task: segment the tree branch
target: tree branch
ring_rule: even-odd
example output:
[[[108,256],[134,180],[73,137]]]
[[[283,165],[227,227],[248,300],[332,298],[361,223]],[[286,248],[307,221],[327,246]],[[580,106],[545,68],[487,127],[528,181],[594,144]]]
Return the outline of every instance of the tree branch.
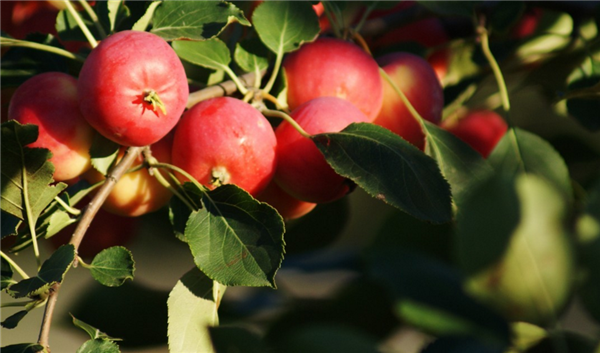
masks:
[[[189,95],[186,107],[188,109],[200,102],[212,98],[219,97],[233,94],[237,91],[237,87],[235,83],[231,80],[225,81],[216,85],[208,87],[198,91],[194,92]],[[256,74],[253,72],[239,76],[240,81],[247,87],[252,87],[256,79]],[[266,72],[266,70],[263,70],[259,72],[262,78]]]

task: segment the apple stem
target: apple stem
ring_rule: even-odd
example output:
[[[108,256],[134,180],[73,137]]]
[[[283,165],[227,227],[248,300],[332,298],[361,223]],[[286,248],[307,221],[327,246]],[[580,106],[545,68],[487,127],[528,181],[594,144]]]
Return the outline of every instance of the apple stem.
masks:
[[[424,120],[411,103],[406,96],[393,81],[385,71],[380,66],[379,70],[382,77],[391,85],[394,90],[399,96],[411,114],[417,121],[421,127],[422,131],[427,131],[424,124]]]
[[[98,45],[98,43],[89,30],[83,21],[81,17],[77,11],[75,9],[71,3],[70,0],[65,0],[64,2],[68,11],[73,17],[91,46],[94,48]]]
[[[98,32],[102,39],[106,38],[107,34],[101,24],[95,12],[91,7],[86,0],[78,0],[79,4],[81,5],[88,15],[92,20]]]
[[[283,119],[284,120],[294,127],[303,137],[307,138],[311,138],[311,135],[304,130],[292,117],[285,113],[280,111],[267,109],[264,109],[260,112],[266,116],[274,117]]]
[[[143,100],[147,103],[152,105],[152,109],[156,112],[158,107],[164,116],[165,115],[167,114],[166,108],[164,104],[158,95],[153,89],[148,90],[144,91],[144,96]]]

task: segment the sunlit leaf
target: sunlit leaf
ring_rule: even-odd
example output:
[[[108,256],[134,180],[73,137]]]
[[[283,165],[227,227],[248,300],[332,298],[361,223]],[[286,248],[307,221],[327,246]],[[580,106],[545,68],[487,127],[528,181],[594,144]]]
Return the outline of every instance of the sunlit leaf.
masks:
[[[111,287],[121,286],[127,279],[133,280],[135,268],[135,264],[131,252],[122,246],[115,246],[103,250],[95,256],[92,262],[89,266],[92,275],[97,281],[106,286]]]
[[[33,297],[41,295],[48,290],[53,284],[61,282],[65,274],[70,267],[75,257],[75,250],[73,245],[69,244],[60,247],[43,263],[39,272],[36,276],[21,281],[9,287],[8,290],[9,294],[15,298],[27,297]]]
[[[120,353],[119,347],[115,342],[107,340],[99,339],[95,339],[93,340],[89,340],[84,343],[75,353]]]
[[[218,35],[225,27],[231,23],[236,22],[246,26],[251,25],[244,16],[243,12],[232,3],[219,1],[164,1],[154,12],[152,33],[156,34],[168,41],[185,39],[196,40],[204,40],[212,38]]]
[[[173,44],[173,48],[179,57],[188,62],[211,69],[222,69],[228,66],[231,60],[231,54],[226,44],[218,38],[208,40],[199,42],[187,41],[175,41]]]
[[[326,133],[313,136],[313,140],[328,162],[337,173],[352,180],[371,195],[404,211],[420,219],[438,223],[445,223],[452,219],[450,187],[441,174],[436,162],[399,136],[380,126],[364,123],[350,125],[339,133]]]
[[[310,42],[316,38],[320,30],[318,19],[315,12],[309,2],[299,1],[267,1],[258,6],[253,13],[252,20],[255,28],[262,42],[272,51],[277,54],[286,53],[297,49],[305,42]]]
[[[92,340],[96,340],[100,339],[102,340],[117,341],[122,339],[114,338],[109,336],[105,333],[90,325],[76,318],[72,315],[71,315],[73,323],[75,326],[80,328],[90,335],[89,336]]]
[[[91,163],[94,168],[103,175],[107,175],[110,170],[117,160],[120,145],[106,138],[97,132],[94,136],[89,152],[91,159]]]
[[[235,61],[241,68],[247,72],[253,72],[263,70],[268,68],[269,64],[267,57],[268,57],[268,53],[266,49],[259,40],[255,38],[254,40],[248,40],[236,43],[236,48],[234,54]]]
[[[284,243],[283,239],[284,225],[282,218],[272,207],[253,199],[247,192],[232,184],[223,186],[202,195],[203,208],[190,214],[185,230],[185,238],[189,245],[196,264],[208,277],[225,285],[232,286],[238,285],[251,286],[275,286],[274,277],[282,262],[284,251]]]
[[[210,279],[199,270],[195,268],[186,273],[177,283],[171,292],[167,303],[169,312],[169,322],[168,331],[170,352],[214,352],[209,333],[209,327],[218,325],[219,321],[217,310],[226,287]]]

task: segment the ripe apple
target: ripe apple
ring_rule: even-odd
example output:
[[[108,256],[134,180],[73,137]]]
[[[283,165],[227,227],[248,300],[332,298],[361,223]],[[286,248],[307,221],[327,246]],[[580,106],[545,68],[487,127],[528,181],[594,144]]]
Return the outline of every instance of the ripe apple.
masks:
[[[105,39],[90,53],[81,70],[78,83],[79,105],[84,116],[92,126],[108,139],[125,146],[141,146],[150,145],[161,139],[175,126],[184,110],[189,92],[186,74],[179,58],[169,44],[161,38],[148,32],[134,31],[123,31],[114,34]]]
[[[440,121],[444,104],[442,88],[436,75],[429,63],[420,57],[411,53],[396,52],[384,56],[378,59],[379,63],[395,84],[404,94],[423,119],[436,123]],[[425,136],[418,122],[412,115],[400,97],[388,82],[383,82],[384,98],[382,108],[374,123],[384,127],[399,135],[423,151],[425,142]]]
[[[351,190],[351,184],[343,177],[337,174],[327,162],[314,143],[310,139],[303,137],[290,123],[284,122],[276,128],[278,164],[275,179],[281,188],[294,197],[304,201],[315,203],[325,203],[341,198]],[[335,97],[320,97],[306,102],[291,113],[292,118],[310,135],[329,132],[339,132],[353,122],[368,122],[369,120],[362,112],[348,101]]]
[[[487,158],[497,144],[504,135],[508,129],[507,123],[500,115],[493,111],[487,110],[474,110],[469,112],[463,117],[457,120],[448,121],[444,121],[441,126],[468,144],[485,158]]]
[[[13,95],[8,108],[8,119],[17,121],[22,124],[34,124],[38,126],[38,139],[27,147],[40,147],[49,149],[52,153],[51,162],[55,165],[54,179],[59,182],[77,177],[90,168],[90,158],[89,151],[94,131],[84,118],[79,110],[78,103],[77,80],[73,77],[61,72],[47,72],[32,77],[17,88]]]
[[[115,246],[124,246],[136,236],[137,224],[138,220],[133,218],[119,216],[100,209],[87,230],[84,238],[78,249],[78,255],[83,258],[92,258],[101,251],[107,248]],[[60,231],[49,239],[50,243],[55,249],[64,244],[68,243],[77,225],[78,224],[72,224]]]
[[[285,58],[283,65],[287,82],[287,99],[290,110],[294,110],[301,105],[315,98],[327,96],[331,96],[346,99],[357,107],[371,120],[375,118],[381,108],[383,96],[382,81],[377,64],[374,59],[355,44],[339,39],[321,37],[314,42],[306,44]]]
[[[267,203],[276,209],[281,216],[287,221],[299,218],[305,215],[314,209],[317,204],[300,200],[292,196],[283,190],[275,181],[271,181],[267,186],[257,197],[259,201]]]
[[[103,209],[119,216],[132,217],[136,217],[148,213],[156,211],[169,203],[172,194],[169,190],[158,182],[155,177],[149,174],[148,169],[142,167],[142,169],[132,172],[126,174],[121,177],[107,198],[102,207]],[[170,163],[173,140],[173,133],[170,133],[159,141],[150,146],[152,152],[152,156],[162,163]],[[104,176],[93,168],[81,177],[92,184],[104,180]],[[142,156],[139,156],[136,165],[140,165],[143,161]],[[124,148],[122,148],[120,153],[122,157],[124,152]]]
[[[255,196],[263,190],[273,177],[276,166],[276,140],[273,129],[267,119],[257,110],[249,104],[231,97],[219,97],[200,102],[185,113],[176,128],[172,156],[173,164],[185,170],[202,184],[210,188],[225,184],[235,184]]]

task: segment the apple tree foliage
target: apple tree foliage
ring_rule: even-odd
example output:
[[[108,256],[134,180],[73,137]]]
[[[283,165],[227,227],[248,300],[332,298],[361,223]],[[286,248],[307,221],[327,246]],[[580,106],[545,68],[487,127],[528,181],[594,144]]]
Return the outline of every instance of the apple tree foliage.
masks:
[[[333,251],[322,258],[308,255],[327,251],[349,221],[347,200],[317,206],[315,211],[295,222],[285,222],[275,209],[234,185],[224,185],[210,191],[198,183],[181,183],[167,210],[172,236],[188,245],[190,267],[167,294],[135,283],[134,253],[120,246],[102,250],[89,264],[77,257],[76,244],[65,244],[44,260],[39,254],[41,244],[65,227],[86,217],[84,198],[99,186],[81,182],[71,185],[54,182],[49,150],[27,147],[38,138],[37,126],[8,121],[2,123],[2,290],[9,295],[2,312],[3,337],[33,310],[49,305],[74,266],[86,267],[99,286],[77,295],[82,300],[71,309],[73,325],[90,335],[77,352],[119,352],[121,347],[167,344],[171,352],[395,352],[394,339],[405,329],[417,331],[424,337],[419,352],[600,352],[599,335],[589,336],[562,330],[564,315],[576,300],[594,325],[600,324],[600,42],[600,5],[596,2],[494,2],[418,1],[408,11],[388,12],[397,2],[322,2],[329,29],[321,28],[312,2],[273,1],[255,2],[185,1],[95,1],[92,6],[62,9],[56,16],[54,33],[33,33],[20,40],[2,32],[2,89],[14,87],[40,72],[63,71],[76,76],[91,49],[85,47],[74,54],[63,49],[67,41],[89,41],[81,25],[96,39],[123,30],[149,31],[167,40],[185,65],[190,84],[203,89],[190,95],[189,105],[204,92],[256,98],[253,103],[275,110],[285,108],[255,97],[270,95],[285,105],[285,82],[281,68],[283,57],[322,35],[340,36],[368,46],[368,39],[423,18],[437,18],[454,31],[443,47],[450,51],[444,84],[445,120],[463,108],[482,107],[499,110],[511,126],[487,160],[440,126],[419,120],[428,141],[424,152],[382,127],[369,123],[352,124],[340,132],[318,134],[310,137],[334,170],[380,203],[387,216],[381,225],[366,225],[366,245],[342,254]],[[336,293],[313,300],[295,298],[277,281],[279,269],[287,267],[309,273],[342,270],[352,274]],[[93,168],[105,175],[116,169],[118,145],[98,136],[90,151]],[[49,352],[48,341],[35,342],[5,345],[2,352]],[[414,42],[403,42],[373,52],[373,56],[401,49],[424,55],[433,49]],[[246,305],[227,300],[227,287],[256,287]],[[32,247],[38,272],[27,274],[17,265],[17,254]],[[542,14],[535,18],[535,29],[525,37],[510,34],[531,11]],[[168,267],[169,253],[156,260]],[[144,326],[133,335],[125,326]],[[131,318],[117,315],[132,309]]]

